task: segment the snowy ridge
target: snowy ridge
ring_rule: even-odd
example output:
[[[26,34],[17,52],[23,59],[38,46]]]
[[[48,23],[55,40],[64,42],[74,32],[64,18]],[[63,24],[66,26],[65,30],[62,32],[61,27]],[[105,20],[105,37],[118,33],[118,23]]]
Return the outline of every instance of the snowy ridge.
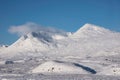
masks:
[[[111,31],[102,27],[97,26],[92,24],[88,24],[88,23],[84,25],[82,26],[84,27],[82,27],[76,32],[71,36],[75,38],[86,37],[93,37],[103,35],[101,36],[106,35],[110,33],[111,33]]]

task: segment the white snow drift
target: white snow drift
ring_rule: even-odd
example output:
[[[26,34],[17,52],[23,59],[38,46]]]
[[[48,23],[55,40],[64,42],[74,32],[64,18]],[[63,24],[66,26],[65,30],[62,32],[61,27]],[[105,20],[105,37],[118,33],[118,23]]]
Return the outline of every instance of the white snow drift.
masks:
[[[40,65],[36,68],[32,70],[32,73],[52,73],[67,74],[90,74],[90,73],[94,74],[97,72],[92,69],[76,63],[65,62],[61,61],[48,61],[44,63]]]

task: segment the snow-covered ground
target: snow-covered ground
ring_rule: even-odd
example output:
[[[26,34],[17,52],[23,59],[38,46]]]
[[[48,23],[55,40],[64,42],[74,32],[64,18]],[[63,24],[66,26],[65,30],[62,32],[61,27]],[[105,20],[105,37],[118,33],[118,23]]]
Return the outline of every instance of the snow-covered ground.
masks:
[[[90,24],[86,24],[77,31],[73,33],[69,32],[64,32],[44,31],[32,32],[22,36],[14,43],[8,47],[6,48],[1,47],[0,50],[0,78],[5,78],[9,80],[14,78],[16,80],[22,80],[26,78],[29,80],[37,80],[40,78],[43,80],[75,80],[95,80],[99,79],[104,80],[115,80],[119,79],[120,73],[120,44],[120,33],[111,31],[102,27],[97,26]]]
[[[40,73],[53,74],[57,73],[58,74],[96,74],[96,71],[90,68],[83,65],[82,65],[75,63],[69,63],[71,62],[67,63],[69,62],[57,61],[50,61],[46,62],[42,64],[41,64],[36,68],[32,70],[32,73]]]
[[[119,80],[120,78],[120,77],[116,76],[105,76],[101,75],[103,76],[99,75],[88,75],[76,74],[72,74],[58,75],[59,74],[50,75],[36,74],[28,74],[26,75],[20,75],[16,76],[14,75],[10,76],[8,75],[7,77],[5,76],[0,77],[1,80]]]

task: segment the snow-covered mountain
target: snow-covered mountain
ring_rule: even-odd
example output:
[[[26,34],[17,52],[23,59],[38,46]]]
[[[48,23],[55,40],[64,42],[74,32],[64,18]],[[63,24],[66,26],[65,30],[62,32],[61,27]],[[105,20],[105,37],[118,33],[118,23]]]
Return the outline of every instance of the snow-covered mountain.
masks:
[[[77,56],[77,58],[79,54],[79,57],[88,57],[92,56],[90,57],[101,56],[107,56],[112,55],[119,54],[119,50],[117,51],[115,51],[116,49],[120,47],[120,33],[111,31],[107,29],[97,26],[90,24],[85,24],[84,26],[80,28],[77,32],[73,33],[73,35],[71,35],[64,41],[66,41],[65,43],[68,45],[64,47],[61,47],[63,48],[59,51],[63,51],[62,53],[68,56],[69,54],[69,56],[73,55],[71,56]],[[64,44],[64,42],[62,43]]]
[[[3,60],[1,64],[3,64],[4,60],[12,60],[18,63],[13,66],[13,67],[17,66],[15,67],[17,68],[12,68],[12,70],[17,72],[17,73],[22,70],[25,74],[27,69],[29,74],[30,73],[50,73],[56,74],[54,73],[65,74],[69,74],[67,73],[74,74],[89,74],[108,75],[120,75],[120,67],[119,63],[120,59],[120,32],[116,32],[91,24],[86,24],[84,25],[74,33],[68,32],[48,30],[43,31],[31,32],[25,35],[21,36],[18,40],[8,47],[6,48],[1,47],[0,50],[0,59]],[[21,65],[19,66],[20,70],[18,69],[18,65]],[[4,68],[3,71],[5,70]]]
[[[10,57],[16,56],[20,56],[24,55],[23,57],[30,55],[31,52],[33,56],[34,55],[38,55],[39,54],[41,56],[47,56],[52,57],[56,56],[56,57],[60,56],[69,57],[71,56],[83,58],[86,57],[104,56],[114,55],[119,54],[120,50],[117,48],[120,48],[120,33],[111,31],[102,27],[96,26],[92,24],[89,24],[87,23],[77,31],[71,35],[70,32],[63,33],[59,32],[46,31],[32,32],[27,34],[23,36],[14,43],[1,53],[1,57],[4,53],[4,57],[6,56]]]
[[[38,31],[40,32],[31,32],[27,34],[22,36],[15,42],[7,48],[8,49],[2,51],[1,56],[8,57],[12,57],[18,55],[16,56],[20,55],[19,56],[25,55],[24,56],[26,55],[27,56],[31,55],[31,52],[34,56],[38,53],[40,56],[42,52],[44,52],[55,49],[56,47],[56,43],[57,45],[56,41],[59,40],[63,39],[69,35],[66,33],[59,33],[48,31],[49,32],[42,31]]]
[[[103,36],[108,35],[113,32],[111,32],[111,31],[102,27],[97,26],[92,24],[87,24],[89,23],[86,24],[75,32],[75,33],[71,36],[75,38],[79,38],[92,37]]]

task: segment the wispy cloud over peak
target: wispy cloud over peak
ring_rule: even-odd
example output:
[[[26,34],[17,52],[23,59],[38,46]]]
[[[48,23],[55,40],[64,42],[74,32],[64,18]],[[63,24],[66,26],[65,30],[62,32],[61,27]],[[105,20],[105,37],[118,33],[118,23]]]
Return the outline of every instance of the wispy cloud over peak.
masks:
[[[43,31],[55,33],[63,34],[63,35],[67,32],[65,32],[61,30],[50,27],[41,26],[41,25],[31,22],[27,22],[27,23],[21,25],[15,26],[10,26],[10,29],[9,27],[8,31],[13,34],[18,34],[16,35],[21,36],[27,34],[31,32]]]

